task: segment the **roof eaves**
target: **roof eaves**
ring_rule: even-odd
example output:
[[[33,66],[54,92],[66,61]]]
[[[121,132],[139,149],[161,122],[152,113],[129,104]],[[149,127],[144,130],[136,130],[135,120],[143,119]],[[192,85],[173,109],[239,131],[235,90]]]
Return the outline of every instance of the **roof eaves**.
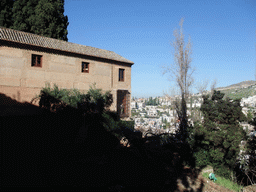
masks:
[[[47,37],[42,36],[35,34],[30,33],[11,29],[2,27],[0,27],[0,40],[4,40],[13,42],[42,47],[46,48],[59,50],[74,53],[90,56],[122,62],[130,64],[134,64],[133,62],[119,55],[112,51],[109,51],[93,47],[77,44]]]

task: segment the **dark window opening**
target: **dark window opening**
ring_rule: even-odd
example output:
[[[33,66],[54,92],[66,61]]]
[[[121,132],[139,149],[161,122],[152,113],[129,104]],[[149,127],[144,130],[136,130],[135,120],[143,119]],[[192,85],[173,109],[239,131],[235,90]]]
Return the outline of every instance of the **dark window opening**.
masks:
[[[82,62],[82,72],[85,73],[89,73],[89,63]]]
[[[129,116],[130,106],[130,92],[129,94],[128,90],[118,90],[117,93],[117,111],[121,118],[122,117],[127,117]]]
[[[31,66],[38,67],[42,67],[42,55],[36,55],[32,54],[32,61]]]
[[[124,69],[119,69],[119,81],[124,81]]]

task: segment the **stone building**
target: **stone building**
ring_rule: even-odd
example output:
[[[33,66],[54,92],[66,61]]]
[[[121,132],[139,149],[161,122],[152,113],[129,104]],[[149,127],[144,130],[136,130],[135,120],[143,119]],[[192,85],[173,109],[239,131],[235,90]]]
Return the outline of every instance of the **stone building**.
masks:
[[[55,84],[60,88],[64,88],[69,89],[76,88],[82,91],[87,91],[92,84],[96,82],[96,88],[100,88],[104,91],[110,90],[113,95],[114,101],[110,109],[119,112],[122,117],[130,117],[131,87],[131,67],[134,63],[113,52],[88,46],[73,43],[37,35],[25,32],[14,30],[8,28],[0,27],[0,92],[13,99],[20,102],[30,102],[36,95],[40,93],[41,88],[45,86],[45,83],[50,83],[51,87]]]

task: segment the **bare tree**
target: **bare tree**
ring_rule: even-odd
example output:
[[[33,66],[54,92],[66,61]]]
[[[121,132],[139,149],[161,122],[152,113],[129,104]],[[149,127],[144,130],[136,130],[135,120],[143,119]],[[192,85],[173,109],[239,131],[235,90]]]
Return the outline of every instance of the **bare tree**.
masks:
[[[175,39],[172,45],[174,49],[174,61],[173,65],[165,67],[164,74],[166,73],[170,73],[170,74],[171,79],[174,79],[178,86],[180,90],[181,97],[181,101],[180,102],[176,102],[175,105],[180,122],[179,133],[180,131],[180,133],[184,142],[187,137],[187,125],[188,127],[187,121],[188,117],[187,116],[187,108],[186,104],[191,86],[193,82],[192,74],[194,70],[192,68],[191,64],[192,60],[191,56],[192,52],[192,45],[191,40],[189,37],[188,42],[185,46],[185,43],[183,31],[183,25],[184,19],[182,18],[179,25],[180,25],[180,29],[178,30],[179,29],[174,30],[174,35]]]
[[[211,92],[215,91],[213,90],[216,89],[217,81],[215,78],[211,85]]]
[[[210,80],[206,79],[202,81],[197,83],[197,85],[195,87],[198,92],[201,95],[199,96],[194,97],[195,101],[196,99],[197,101],[200,105],[201,106],[203,102],[202,99],[203,101],[203,94],[204,96],[207,92],[207,87],[209,83],[209,81]],[[197,106],[193,108],[192,107],[190,108],[191,112],[190,117],[191,118],[193,123],[197,122],[201,122],[202,120],[201,116],[201,112],[199,108]]]
[[[209,82],[209,80],[204,80],[204,81],[197,83],[197,84],[196,88],[198,92],[202,95],[205,93]]]

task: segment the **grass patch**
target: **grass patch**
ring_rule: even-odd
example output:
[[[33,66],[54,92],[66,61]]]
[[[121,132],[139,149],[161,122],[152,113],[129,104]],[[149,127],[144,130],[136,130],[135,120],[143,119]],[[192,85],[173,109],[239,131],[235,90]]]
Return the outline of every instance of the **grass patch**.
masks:
[[[215,181],[216,184],[224,187],[234,191],[238,191],[238,192],[244,187],[240,185],[238,185],[238,184],[231,181],[225,178],[215,175],[215,176],[217,179],[217,181]],[[206,172],[202,174],[203,176],[204,177],[208,179],[209,180],[210,180],[209,177],[210,172]]]

